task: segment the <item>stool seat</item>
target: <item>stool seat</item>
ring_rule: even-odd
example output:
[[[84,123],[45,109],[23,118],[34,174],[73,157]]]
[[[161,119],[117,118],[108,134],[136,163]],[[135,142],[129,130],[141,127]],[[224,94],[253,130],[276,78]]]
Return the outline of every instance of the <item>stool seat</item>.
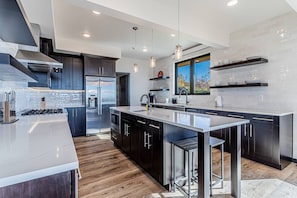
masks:
[[[193,160],[194,156],[193,154],[198,148],[198,137],[196,136],[197,137],[193,137],[175,141],[171,143],[173,147],[172,152],[172,169],[173,183],[172,183],[174,191],[176,186],[190,197],[194,195],[196,194],[191,193],[191,189],[190,185],[191,181],[195,181],[198,182],[197,174],[196,176],[194,172],[198,169],[194,169],[194,164]],[[224,172],[223,174],[224,164],[224,146],[225,140],[213,137],[210,137],[209,141],[210,149],[210,187],[211,191],[210,192],[212,196],[212,187],[221,181],[221,185],[223,189]],[[188,184],[188,190],[184,190],[180,185],[178,180],[176,180],[175,171],[175,149],[176,147],[182,150],[186,153],[187,153],[188,159],[188,169],[187,173],[188,175],[187,177],[183,177],[182,180],[187,180]],[[212,148],[219,146],[220,146],[221,154],[221,176],[217,175],[212,172]],[[219,179],[215,182],[213,184],[212,176],[213,176]],[[192,169],[190,172],[190,165],[192,161]]]
[[[188,151],[193,149],[197,149],[198,147],[198,141],[197,137],[191,137],[193,138],[188,138],[180,140],[171,143],[178,147],[184,150]],[[224,144],[225,140],[220,139],[215,137],[210,137],[210,142],[209,140],[210,147],[215,147]]]

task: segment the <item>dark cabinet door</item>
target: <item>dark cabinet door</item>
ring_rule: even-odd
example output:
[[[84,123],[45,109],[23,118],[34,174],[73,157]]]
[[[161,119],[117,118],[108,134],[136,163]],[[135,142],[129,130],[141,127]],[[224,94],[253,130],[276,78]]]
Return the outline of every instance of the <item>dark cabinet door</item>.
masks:
[[[72,89],[75,90],[83,90],[84,88],[84,83],[83,66],[83,62],[82,58],[78,58],[74,57],[72,59]]]
[[[107,76],[114,77],[116,73],[115,72],[115,61],[113,60],[106,59],[102,59],[101,62],[100,75],[103,76]]]
[[[251,153],[255,158],[267,161],[268,162],[272,162],[273,151],[274,133],[274,129],[273,118],[268,118],[256,115],[252,117],[251,122],[249,134],[250,142],[249,148]]]
[[[62,89],[62,70],[58,70],[57,72],[53,71],[52,73],[51,71],[51,89]],[[51,55],[51,57],[59,62],[63,62],[63,60],[62,56],[56,55]]]
[[[75,126],[75,135],[73,136],[85,136],[86,134],[86,117],[85,112],[86,114],[85,107],[77,107],[79,108],[75,108],[75,120],[74,118]]]
[[[81,136],[85,136],[86,132],[85,121],[85,108],[83,107],[80,107],[76,108],[67,108],[68,116],[68,121],[72,136],[74,137]]]
[[[67,56],[63,57],[63,62],[62,79],[62,89],[64,89],[71,90],[72,88],[72,57],[65,57]]]
[[[84,56],[84,73],[85,75],[96,76],[100,76],[100,72],[98,71],[101,71],[101,60],[98,58],[86,56]]]
[[[136,117],[136,129],[139,135],[139,153],[137,161],[141,167],[145,169],[146,171],[150,172],[152,165],[152,133],[149,133],[151,132],[147,130],[146,123],[147,123],[146,119]]]
[[[127,119],[123,118],[121,124],[122,140],[122,149],[126,154],[130,155],[131,143],[131,132],[132,122],[131,122]]]
[[[162,123],[150,120],[149,122],[148,120],[148,127],[147,125],[148,130],[152,136],[152,141],[151,143],[149,142],[152,146],[152,166],[150,172],[150,173],[155,179],[161,183],[163,183],[163,127]]]

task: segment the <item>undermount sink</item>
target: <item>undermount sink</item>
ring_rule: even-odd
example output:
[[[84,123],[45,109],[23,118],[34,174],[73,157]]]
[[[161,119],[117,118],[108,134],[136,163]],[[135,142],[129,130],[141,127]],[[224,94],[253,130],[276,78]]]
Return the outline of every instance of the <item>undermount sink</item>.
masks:
[[[143,112],[147,111],[142,109],[140,110],[132,110],[132,112]]]

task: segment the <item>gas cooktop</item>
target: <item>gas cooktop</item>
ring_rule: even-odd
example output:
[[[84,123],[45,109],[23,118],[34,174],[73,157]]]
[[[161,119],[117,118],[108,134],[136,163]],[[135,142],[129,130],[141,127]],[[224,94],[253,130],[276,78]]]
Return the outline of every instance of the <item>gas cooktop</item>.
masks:
[[[22,116],[29,115],[36,115],[51,114],[58,114],[63,113],[63,109],[32,109],[34,110],[29,110],[21,114]]]

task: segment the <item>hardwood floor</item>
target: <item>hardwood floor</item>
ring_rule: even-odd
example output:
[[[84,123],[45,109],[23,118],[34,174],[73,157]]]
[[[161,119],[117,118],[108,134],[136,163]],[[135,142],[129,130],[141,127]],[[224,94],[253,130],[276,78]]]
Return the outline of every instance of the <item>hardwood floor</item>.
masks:
[[[162,192],[166,190],[147,175],[114,146],[111,140],[104,139],[102,140],[95,136],[91,136],[87,137],[79,137],[74,139],[76,149],[79,160],[82,178],[79,182],[79,198],[88,197],[112,198],[123,197],[131,198],[134,197],[143,197],[154,192]]]
[[[115,147],[108,137],[103,135],[99,137],[95,136],[73,138],[78,156],[82,178],[79,182],[79,197],[83,198],[88,197],[113,198],[125,197],[133,198],[152,197],[151,194],[156,193],[166,192],[166,190],[148,175],[144,172]],[[295,163],[292,163],[282,171],[252,161],[244,158],[242,158],[242,180],[267,179],[279,179],[294,185],[297,186],[297,167]],[[230,154],[225,153],[225,180],[230,180]],[[214,164],[214,170],[218,170],[219,158],[219,152],[214,151]],[[227,194],[223,197],[229,197]],[[218,197],[214,195],[213,197]]]

